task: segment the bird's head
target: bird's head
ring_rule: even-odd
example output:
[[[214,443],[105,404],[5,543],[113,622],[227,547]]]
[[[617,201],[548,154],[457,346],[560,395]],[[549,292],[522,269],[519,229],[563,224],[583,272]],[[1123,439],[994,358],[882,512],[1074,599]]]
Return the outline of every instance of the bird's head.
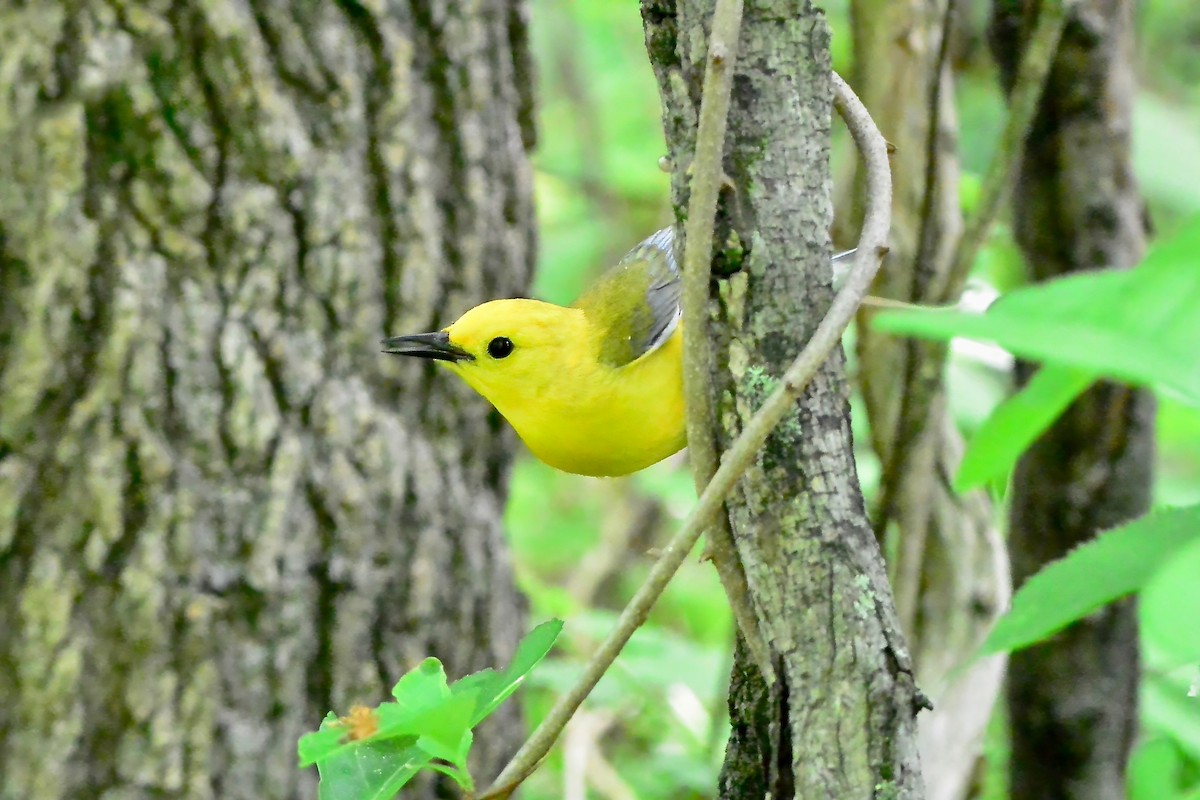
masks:
[[[527,299],[507,299],[488,302],[471,309],[449,327],[437,332],[394,337],[383,340],[384,352],[394,354],[442,361],[478,392],[507,414],[507,407],[534,399],[558,381],[567,380],[573,364],[587,354],[586,323],[580,310]]]

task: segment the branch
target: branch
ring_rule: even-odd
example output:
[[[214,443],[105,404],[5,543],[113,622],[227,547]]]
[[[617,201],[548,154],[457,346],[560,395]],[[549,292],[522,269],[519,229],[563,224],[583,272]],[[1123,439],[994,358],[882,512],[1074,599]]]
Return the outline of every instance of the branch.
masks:
[[[690,170],[690,191],[684,241],[682,291],[683,331],[684,335],[683,376],[687,402],[687,430],[690,461],[699,486],[706,484],[717,468],[717,455],[712,433],[712,415],[709,382],[707,328],[707,309],[714,222],[719,192],[724,177],[723,152],[737,40],[742,14],[742,0],[721,1],[716,5],[703,87],[694,155]]]
[[[1067,15],[1079,0],[1043,0],[1035,28],[1021,60],[1010,98],[1009,114],[996,152],[988,166],[977,205],[966,223],[940,285],[935,278],[917,300],[921,304],[941,305],[953,303],[961,292],[967,276],[995,220],[1019,159],[1056,53]],[[897,415],[893,449],[883,472],[874,526],[881,543],[892,516],[901,476],[907,471],[910,454],[926,424],[930,405],[941,383],[941,370],[918,370],[910,359],[903,390],[900,409]],[[930,359],[944,360],[945,345],[931,345],[933,354]]]
[[[683,380],[686,401],[688,454],[698,494],[710,482],[718,463],[714,434],[709,359],[708,306],[715,217],[720,189],[726,180],[723,165],[724,144],[743,5],[742,0],[718,0],[714,12],[694,152],[690,170],[690,188],[684,239],[682,290]],[[770,682],[774,674],[750,599],[747,581],[726,519],[715,516],[707,532],[707,549],[729,601],[736,623],[761,673]]]
[[[1021,61],[1010,98],[1008,118],[995,154],[990,162],[982,184],[979,201],[965,225],[942,289],[926,299],[936,304],[953,302],[961,292],[967,276],[996,218],[1011,181],[1014,170],[1023,152],[1025,142],[1055,57],[1068,14],[1079,0],[1042,0],[1035,28]]]
[[[540,764],[572,716],[643,621],[661,593],[722,504],[725,497],[753,459],[774,427],[793,408],[795,401],[839,342],[872,282],[887,251],[886,242],[890,226],[891,182],[886,143],[863,105],[837,73],[832,74],[836,108],[845,121],[867,168],[867,207],[854,264],[846,282],[807,344],[784,374],[782,380],[721,459],[721,463],[680,530],[663,549],[646,580],[622,612],[615,627],[584,668],[582,674],[569,692],[563,696],[491,786],[477,800],[507,797]]]
[[[938,52],[928,103],[928,128],[926,138],[925,171],[917,251],[915,255],[907,300],[917,303],[927,299],[931,278],[943,264],[936,263],[939,241],[943,233],[935,211],[943,187],[939,177],[942,151],[942,97],[950,55],[959,0],[947,0],[942,22]],[[908,347],[907,362],[911,363],[917,356],[915,349]]]

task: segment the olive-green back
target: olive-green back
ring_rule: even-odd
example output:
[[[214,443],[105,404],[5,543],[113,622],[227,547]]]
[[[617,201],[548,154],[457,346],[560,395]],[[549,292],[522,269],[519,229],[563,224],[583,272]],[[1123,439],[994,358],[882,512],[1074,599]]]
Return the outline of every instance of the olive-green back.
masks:
[[[575,302],[574,307],[581,309],[600,333],[599,358],[603,363],[616,367],[623,366],[654,350],[670,337],[679,321],[681,289],[679,268],[675,257],[673,228],[668,227],[653,234],[627,253],[616,266],[609,270]]]

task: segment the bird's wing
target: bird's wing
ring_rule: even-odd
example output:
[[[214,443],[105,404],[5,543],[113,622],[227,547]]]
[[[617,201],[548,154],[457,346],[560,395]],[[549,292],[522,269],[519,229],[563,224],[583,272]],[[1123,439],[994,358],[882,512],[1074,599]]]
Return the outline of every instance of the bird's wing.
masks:
[[[602,362],[615,367],[623,366],[655,350],[670,338],[681,318],[681,274],[674,250],[674,228],[668,227],[653,234],[637,245],[575,302],[575,307],[582,309],[600,333],[599,357]],[[839,289],[844,285],[856,251],[850,250],[835,255],[832,260],[834,289]]]
[[[599,334],[599,359],[610,366],[623,366],[655,350],[671,337],[681,317],[680,299],[681,295],[680,272],[674,252],[674,230],[669,227],[655,233],[636,246],[627,254],[575,303],[575,307],[582,309]]]
[[[844,286],[848,278],[851,268],[853,267],[854,259],[857,249],[852,249],[835,254],[832,259],[833,273],[832,285],[835,291],[840,291]]]

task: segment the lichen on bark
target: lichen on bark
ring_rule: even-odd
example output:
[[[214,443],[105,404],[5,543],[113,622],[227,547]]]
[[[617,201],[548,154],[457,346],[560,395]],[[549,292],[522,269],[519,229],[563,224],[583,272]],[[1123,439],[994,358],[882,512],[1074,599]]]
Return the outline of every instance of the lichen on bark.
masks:
[[[521,2],[431,3],[419,11],[375,3],[191,2],[138,4],[113,1],[23,3],[0,12],[0,603],[0,752],[1,796],[31,800],[81,797],[287,798],[312,793],[313,774],[295,768],[295,740],[332,709],[381,699],[401,672],[432,652],[458,674],[507,660],[519,633],[521,616],[499,524],[512,438],[482,402],[422,365],[386,362],[376,344],[382,335],[436,328],[481,299],[525,289],[533,261],[530,177],[525,151],[532,141],[525,10]],[[480,735],[478,768],[486,775],[513,749],[515,735]],[[506,711],[495,732],[516,721]]]
[[[733,729],[720,788],[722,797],[867,797],[880,785],[893,786],[897,797],[919,797],[920,778],[916,755],[914,686],[879,552],[864,512],[853,460],[842,356],[839,352],[819,371],[790,416],[774,432],[725,505],[758,618],[775,666],[775,683],[769,690],[740,647],[729,699]],[[746,4],[734,78],[724,164],[733,188],[724,195],[718,212],[713,293],[710,300],[713,394],[720,446],[727,446],[760,402],[771,376],[779,376],[810,336],[831,300],[828,229],[831,218],[829,151],[831,112],[829,32],[822,13],[805,1],[763,0]],[[690,162],[712,4],[642,0],[647,46],[663,97],[665,129],[674,173],[673,195],[678,213],[686,206],[686,166]]]

